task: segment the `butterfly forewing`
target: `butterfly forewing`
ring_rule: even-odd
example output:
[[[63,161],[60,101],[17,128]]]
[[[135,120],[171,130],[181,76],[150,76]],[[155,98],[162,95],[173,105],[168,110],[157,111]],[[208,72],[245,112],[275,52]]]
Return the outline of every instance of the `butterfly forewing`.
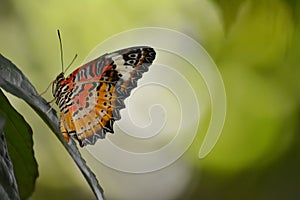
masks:
[[[137,87],[137,81],[141,78],[143,73],[147,71],[155,58],[156,54],[153,48],[147,47],[134,47],[125,49],[106,54],[86,64],[75,70],[68,78],[61,80],[56,80],[56,91],[54,91],[55,97],[61,113],[61,130],[68,142],[69,135],[74,135],[82,147],[87,144],[94,144],[98,138],[104,138],[107,131],[113,134],[113,127],[114,121],[121,118],[119,111],[126,106],[124,104],[124,99],[128,97],[133,88]]]

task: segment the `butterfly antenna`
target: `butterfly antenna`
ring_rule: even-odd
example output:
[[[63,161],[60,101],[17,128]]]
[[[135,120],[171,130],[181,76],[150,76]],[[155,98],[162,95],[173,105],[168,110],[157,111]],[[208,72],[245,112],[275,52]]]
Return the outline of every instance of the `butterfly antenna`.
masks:
[[[65,70],[65,72],[69,69],[77,57],[77,55],[76,53],[74,57],[68,66]]]
[[[57,32],[59,40],[60,48],[60,53],[61,61],[62,73],[64,73],[64,69],[62,68],[64,68],[63,59],[63,49],[61,37],[59,29],[58,28]]]
[[[51,82],[44,91],[40,93],[37,95],[34,96],[41,96],[45,94],[49,89],[50,87],[53,83],[54,82]]]

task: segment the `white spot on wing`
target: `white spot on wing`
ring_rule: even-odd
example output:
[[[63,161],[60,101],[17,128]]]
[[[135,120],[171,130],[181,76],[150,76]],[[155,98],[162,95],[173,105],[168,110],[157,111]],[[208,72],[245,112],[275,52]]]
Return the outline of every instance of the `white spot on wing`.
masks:
[[[126,60],[124,60],[122,55],[118,55],[113,57],[112,58],[112,59],[116,65],[124,65],[125,61]]]

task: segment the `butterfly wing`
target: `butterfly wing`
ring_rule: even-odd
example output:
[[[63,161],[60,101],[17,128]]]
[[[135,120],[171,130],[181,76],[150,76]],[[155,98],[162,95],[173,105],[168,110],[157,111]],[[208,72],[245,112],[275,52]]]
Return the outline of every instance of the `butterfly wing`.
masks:
[[[72,104],[68,107],[68,111],[61,114],[61,130],[74,135],[79,141],[81,146],[88,144],[94,144],[98,138],[104,138],[107,131],[108,132],[113,133],[113,125],[115,120],[121,119],[119,111],[126,106],[124,104],[124,99],[130,95],[131,90],[137,86],[137,81],[141,78],[143,73],[147,71],[155,58],[156,53],[151,47],[132,47],[104,55],[84,65],[73,72],[66,80],[68,80],[71,88],[70,97]]]

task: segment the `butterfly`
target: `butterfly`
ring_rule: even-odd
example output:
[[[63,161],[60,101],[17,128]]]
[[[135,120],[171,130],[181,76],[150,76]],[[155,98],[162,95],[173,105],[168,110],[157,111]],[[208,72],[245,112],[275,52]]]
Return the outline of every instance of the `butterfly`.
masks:
[[[92,145],[100,138],[105,138],[106,132],[114,133],[113,126],[115,121],[121,119],[120,110],[125,108],[124,100],[129,97],[131,92],[137,85],[137,81],[142,77],[143,73],[148,71],[149,67],[153,62],[156,56],[156,52],[153,48],[146,46],[136,46],[105,54],[85,64],[74,71],[66,78],[63,71],[58,75],[52,85],[52,92],[55,102],[58,106],[60,113],[60,129],[67,143],[70,141],[70,137],[74,138],[78,141],[81,148],[87,144]]]

